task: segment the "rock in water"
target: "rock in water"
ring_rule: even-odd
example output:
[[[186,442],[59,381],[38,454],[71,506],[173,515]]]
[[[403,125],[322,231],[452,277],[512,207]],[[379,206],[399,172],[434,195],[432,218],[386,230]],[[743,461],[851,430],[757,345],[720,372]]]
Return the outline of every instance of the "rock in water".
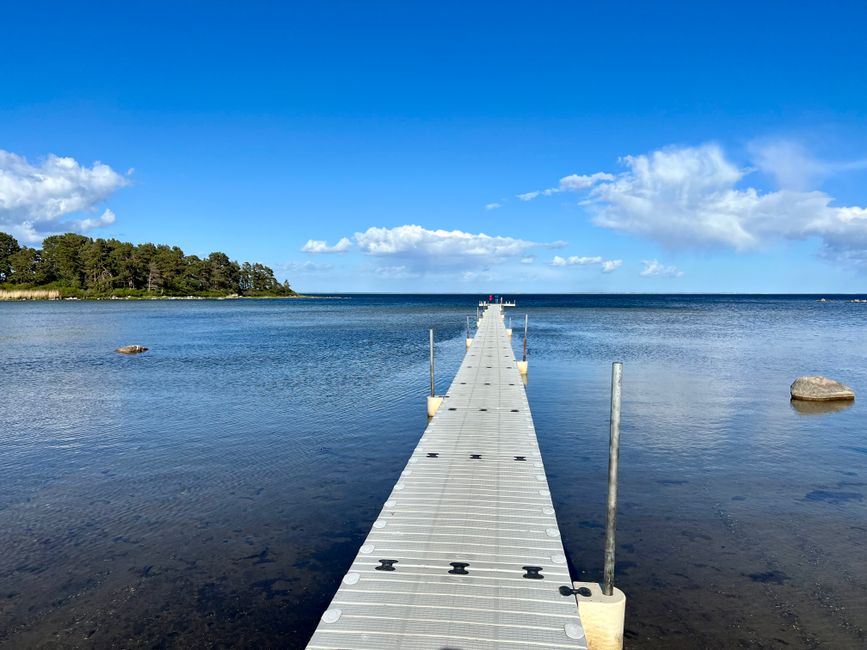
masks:
[[[115,351],[119,353],[128,354],[136,354],[146,352],[149,348],[143,346],[137,345],[130,345],[117,348]]]
[[[855,399],[855,393],[851,388],[837,381],[821,376],[803,376],[796,379],[791,386],[791,396],[793,400],[816,401],[827,401],[850,400]]]

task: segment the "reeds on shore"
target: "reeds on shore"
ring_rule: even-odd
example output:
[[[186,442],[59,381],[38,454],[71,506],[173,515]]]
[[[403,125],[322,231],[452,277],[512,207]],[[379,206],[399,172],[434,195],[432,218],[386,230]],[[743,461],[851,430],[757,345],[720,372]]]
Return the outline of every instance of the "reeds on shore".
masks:
[[[21,290],[0,290],[0,301],[29,300],[57,300],[61,298],[60,291],[56,290],[30,289],[23,289]]]

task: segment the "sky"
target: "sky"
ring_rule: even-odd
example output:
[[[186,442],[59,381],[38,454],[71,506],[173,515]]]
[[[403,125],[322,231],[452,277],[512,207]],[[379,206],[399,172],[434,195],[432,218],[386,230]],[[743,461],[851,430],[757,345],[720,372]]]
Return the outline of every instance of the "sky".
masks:
[[[35,247],[49,234],[73,231],[96,237],[177,245],[190,255],[222,250],[234,259],[264,262],[301,292],[729,292],[854,293],[867,291],[867,8],[863,2],[537,2],[212,2],[9,2],[0,7],[0,229]]]

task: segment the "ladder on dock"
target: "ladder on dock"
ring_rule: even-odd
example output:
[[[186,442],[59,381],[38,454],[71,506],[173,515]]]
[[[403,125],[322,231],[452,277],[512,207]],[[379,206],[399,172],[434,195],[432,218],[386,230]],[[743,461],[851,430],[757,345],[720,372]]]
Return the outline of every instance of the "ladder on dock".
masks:
[[[436,415],[431,420],[308,644],[311,650],[383,650],[393,648],[468,650],[483,649],[588,648],[574,595],[559,590],[572,585],[526,393],[503,322],[501,304],[487,306],[472,343]]]

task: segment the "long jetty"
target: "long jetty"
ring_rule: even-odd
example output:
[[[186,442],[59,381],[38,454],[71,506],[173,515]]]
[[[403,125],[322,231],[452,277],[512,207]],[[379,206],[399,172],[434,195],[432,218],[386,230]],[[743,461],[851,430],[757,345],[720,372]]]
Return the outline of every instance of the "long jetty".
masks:
[[[324,614],[307,647],[314,650],[411,648],[416,649],[588,648],[580,617],[525,390],[502,317],[502,304],[488,304],[457,374]]]

